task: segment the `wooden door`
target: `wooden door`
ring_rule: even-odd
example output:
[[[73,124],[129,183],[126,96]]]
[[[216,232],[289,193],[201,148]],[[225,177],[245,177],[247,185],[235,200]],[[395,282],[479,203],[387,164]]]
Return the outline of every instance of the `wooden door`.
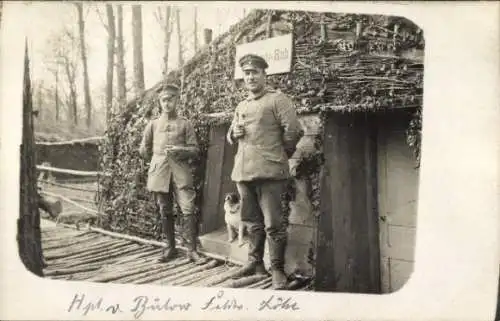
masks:
[[[406,142],[406,130],[410,121],[410,112],[399,111],[380,115],[379,121],[378,150],[378,191],[380,235],[381,265],[382,291],[386,293],[396,291],[402,287],[409,278],[413,270],[416,224],[418,189],[418,171],[415,167],[415,159]]]
[[[362,293],[380,293],[380,273],[377,210],[375,193],[376,147],[375,132],[372,119],[365,113],[331,113],[327,118],[324,130],[324,147],[325,162],[321,184],[321,210],[318,227],[316,270],[316,290],[323,291]]]
[[[202,203],[202,221],[201,234],[206,234],[224,227],[224,212],[223,207],[225,194],[231,192],[237,192],[236,187],[230,176],[234,162],[234,157],[236,150],[235,145],[229,145],[226,139],[226,135],[229,125],[219,125],[211,127],[210,134],[210,139],[207,154],[204,185]]]

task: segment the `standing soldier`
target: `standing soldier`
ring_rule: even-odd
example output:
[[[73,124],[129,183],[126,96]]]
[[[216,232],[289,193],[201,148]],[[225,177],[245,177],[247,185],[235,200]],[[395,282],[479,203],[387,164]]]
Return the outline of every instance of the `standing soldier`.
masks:
[[[249,247],[248,262],[237,275],[247,275],[257,273],[266,273],[263,262],[266,234],[269,244],[273,289],[284,289],[287,284],[287,277],[284,272],[285,254],[287,239],[287,217],[282,214],[282,197],[286,191],[290,176],[288,160],[295,151],[297,143],[303,134],[293,103],[285,94],[265,88],[267,62],[260,56],[251,54],[243,56],[238,62],[244,73],[243,78],[245,85],[249,92],[248,98],[239,103],[236,108],[233,120],[227,135],[228,142],[232,144],[234,139],[239,143],[231,179],[235,181],[241,198],[241,219],[247,224],[249,233]]]
[[[139,152],[144,159],[151,159],[148,175],[147,189],[154,193],[155,199],[160,211],[162,222],[162,231],[167,241],[167,246],[160,257],[160,262],[167,262],[176,256],[175,231],[175,219],[173,213],[173,199],[174,195],[182,213],[183,231],[188,244],[188,258],[197,264],[203,264],[208,260],[197,252],[197,219],[194,212],[195,193],[192,174],[188,160],[199,152],[198,145],[192,124],[185,118],[178,116],[176,109],[179,99],[179,89],[174,85],[166,85],[160,92],[158,96],[161,109],[161,116],[157,119],[150,121],[145,129]]]

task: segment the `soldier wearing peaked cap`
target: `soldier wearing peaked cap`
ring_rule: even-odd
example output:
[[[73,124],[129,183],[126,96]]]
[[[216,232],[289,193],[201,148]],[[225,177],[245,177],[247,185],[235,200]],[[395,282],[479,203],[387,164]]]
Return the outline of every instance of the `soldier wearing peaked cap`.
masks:
[[[238,276],[259,273],[267,273],[263,263],[265,241],[268,240],[273,285],[273,289],[285,289],[287,284],[287,277],[284,271],[288,221],[282,212],[281,199],[286,190],[290,177],[288,160],[295,151],[297,143],[303,134],[293,103],[285,94],[265,88],[267,63],[262,57],[252,54],[243,56],[238,62],[244,74],[243,79],[249,94],[247,98],[237,105],[227,136],[229,143],[237,142],[238,146],[231,178],[236,183],[241,199],[241,219],[247,225],[249,233],[249,245],[248,262],[239,272]]]
[[[265,59],[260,56],[253,54],[249,54],[242,56],[239,61],[239,63],[240,67],[244,70],[248,70],[252,68],[257,68],[265,70],[269,67],[268,64],[265,60]]]
[[[192,174],[187,159],[197,154],[199,150],[193,126],[190,121],[177,115],[176,109],[179,98],[179,88],[173,84],[168,84],[159,89],[158,94],[159,103],[161,108],[161,116],[149,122],[144,131],[139,151],[142,157],[146,159],[151,159],[148,174],[147,189],[154,193],[160,212],[162,220],[162,229],[167,241],[167,247],[162,254],[160,262],[168,262],[176,256],[175,231],[175,221],[173,213],[173,198],[174,194],[182,213],[183,231],[188,244],[188,257],[197,264],[202,264],[208,261],[197,252],[197,218],[194,213],[195,207],[195,192]]]

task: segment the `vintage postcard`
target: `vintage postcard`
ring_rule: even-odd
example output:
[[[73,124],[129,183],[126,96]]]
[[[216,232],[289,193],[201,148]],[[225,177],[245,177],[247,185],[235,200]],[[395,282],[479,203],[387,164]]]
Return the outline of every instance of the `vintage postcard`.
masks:
[[[292,320],[432,320],[484,320],[495,315],[499,276],[498,219],[499,113],[498,109],[499,27],[498,4],[282,2],[4,2],[2,6],[2,75],[2,130],[2,200],[6,213],[2,213],[3,233],[10,247],[2,268],[2,319],[232,320],[281,319]]]

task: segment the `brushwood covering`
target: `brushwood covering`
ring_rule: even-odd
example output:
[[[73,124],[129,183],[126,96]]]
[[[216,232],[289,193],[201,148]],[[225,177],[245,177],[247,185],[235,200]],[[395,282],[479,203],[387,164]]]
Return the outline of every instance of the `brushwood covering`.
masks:
[[[196,54],[182,69],[169,73],[168,80],[178,84],[182,90],[179,113],[193,121],[201,148],[200,158],[191,160],[198,194],[197,204],[199,208],[203,183],[205,160],[210,126],[215,123],[228,122],[235,107],[246,95],[241,82],[234,80],[234,62],[237,44],[265,39],[270,35],[277,36],[293,33],[294,42],[291,73],[268,76],[268,86],[281,90],[292,98],[299,112],[330,111],[347,112],[384,110],[390,108],[419,107],[422,101],[424,40],[422,30],[410,21],[399,17],[330,13],[255,10]],[[102,180],[102,196],[101,209],[106,215],[101,223],[105,228],[151,238],[159,238],[159,223],[151,195],[145,189],[148,166],[139,158],[138,149],[144,127],[149,120],[157,116],[158,110],[156,91],[163,83],[160,82],[129,103],[123,110],[112,118],[100,149],[101,153],[101,168],[109,175]],[[304,161],[302,175],[310,176],[315,185],[319,184],[317,178],[321,162],[321,155]],[[419,135],[419,128],[413,128],[412,135]],[[317,204],[317,192],[312,197],[313,204]],[[312,190],[319,190],[317,185]]]

